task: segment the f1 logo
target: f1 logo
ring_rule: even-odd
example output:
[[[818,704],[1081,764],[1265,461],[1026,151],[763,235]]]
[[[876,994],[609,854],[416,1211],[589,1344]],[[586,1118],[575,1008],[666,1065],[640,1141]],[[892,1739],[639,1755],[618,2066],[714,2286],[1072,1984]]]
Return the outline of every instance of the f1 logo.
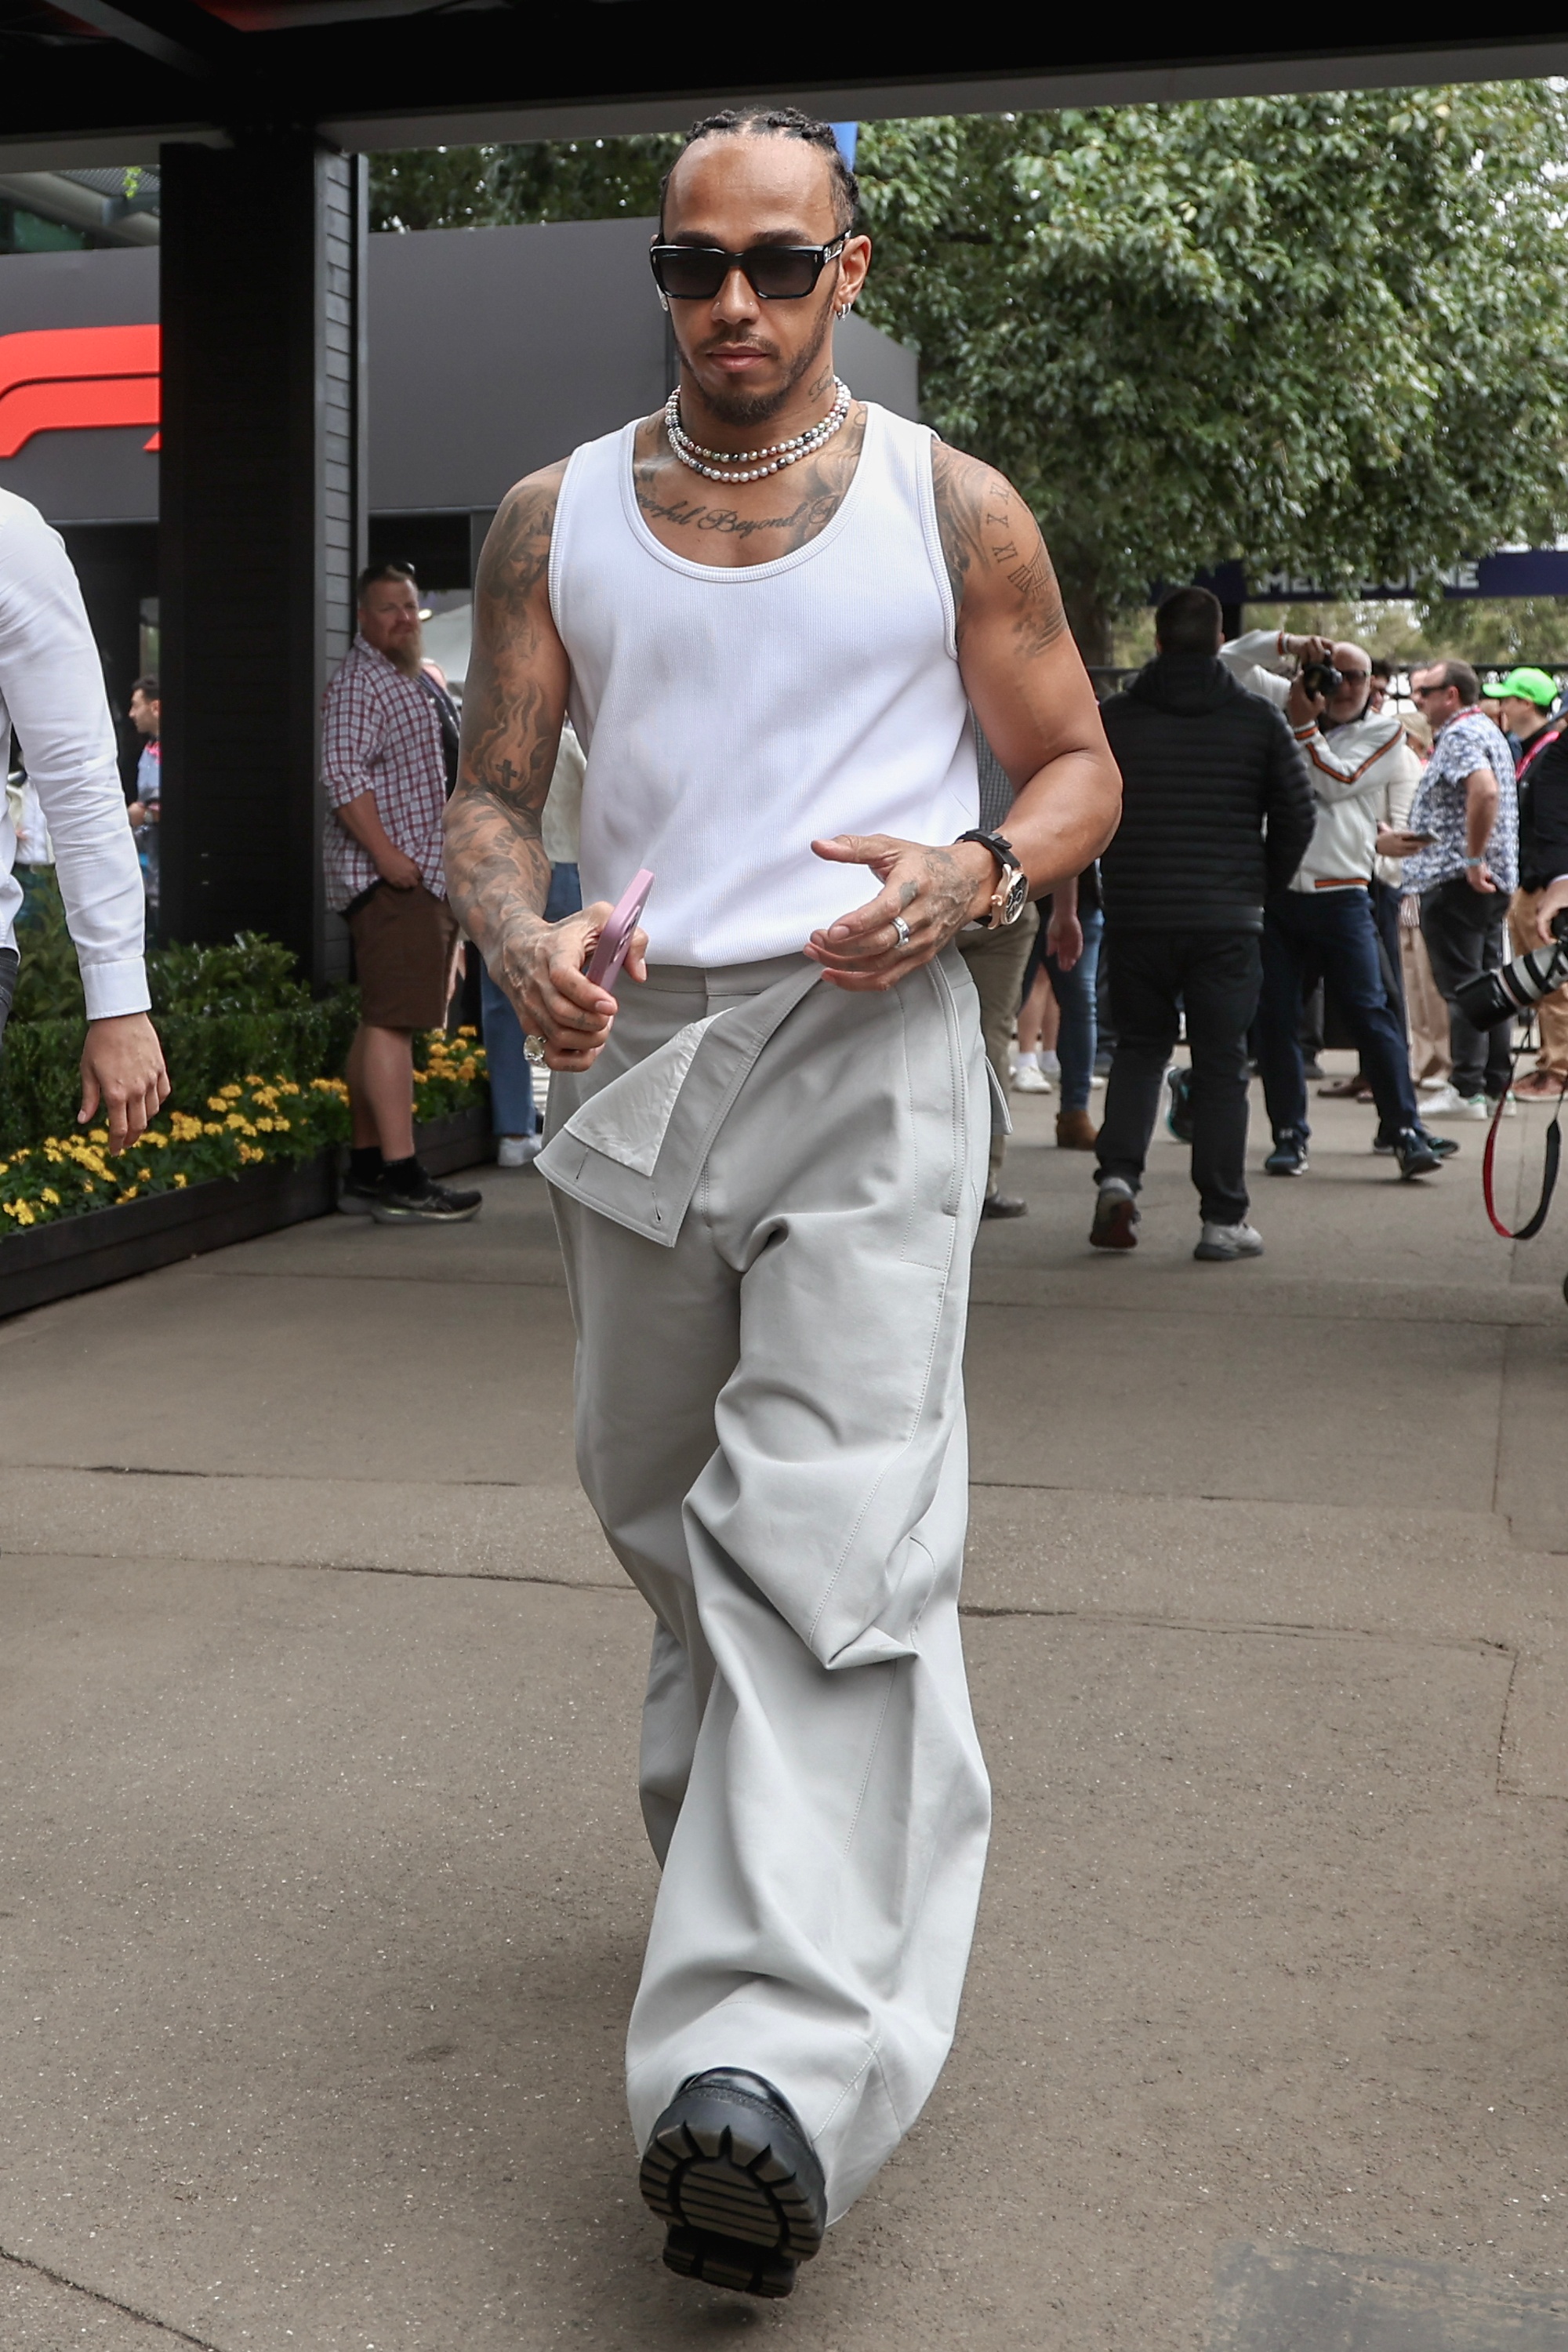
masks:
[[[44,431],[158,425],[160,418],[160,331],[156,323],[127,326],[21,331],[0,336],[0,458],[13,457],[35,434]],[[156,451],[161,438],[155,431],[144,446]]]

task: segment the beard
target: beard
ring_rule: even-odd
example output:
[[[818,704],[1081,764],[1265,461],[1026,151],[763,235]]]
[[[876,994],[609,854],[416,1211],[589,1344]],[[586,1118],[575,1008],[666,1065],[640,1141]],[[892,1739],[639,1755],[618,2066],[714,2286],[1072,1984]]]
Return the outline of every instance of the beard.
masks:
[[[406,638],[397,640],[388,651],[388,658],[407,676],[417,677],[424,658],[423,625],[417,625]]]
[[[789,367],[780,386],[767,394],[703,388],[703,399],[713,415],[728,425],[749,428],[769,421],[784,408],[800,383],[816,367],[828,344],[830,335],[831,299],[819,313],[816,333]]]

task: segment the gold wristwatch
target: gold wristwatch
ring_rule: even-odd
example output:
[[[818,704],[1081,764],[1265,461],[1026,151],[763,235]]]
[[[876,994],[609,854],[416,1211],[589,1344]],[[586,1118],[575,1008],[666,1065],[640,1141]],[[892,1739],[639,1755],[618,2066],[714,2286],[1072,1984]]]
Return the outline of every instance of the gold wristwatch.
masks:
[[[1011,843],[1001,833],[972,828],[959,836],[957,844],[971,841],[985,845],[996,860],[1000,870],[998,882],[990,900],[988,912],[979,919],[983,928],[998,928],[1016,923],[1029,901],[1029,885],[1027,877]]]

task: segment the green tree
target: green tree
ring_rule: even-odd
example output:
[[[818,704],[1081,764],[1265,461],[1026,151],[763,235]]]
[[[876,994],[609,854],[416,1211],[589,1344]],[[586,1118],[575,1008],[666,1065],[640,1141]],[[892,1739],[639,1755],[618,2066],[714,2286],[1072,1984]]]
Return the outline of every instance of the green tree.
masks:
[[[1568,285],[1563,247],[1568,98],[1547,83],[1531,83],[866,124],[858,164],[875,257],[862,308],[876,323],[920,350],[925,412],[945,436],[1005,469],[1036,506],[1049,537],[1075,631],[1089,659],[1108,659],[1113,617],[1142,603],[1148,586],[1236,556],[1349,587],[1356,578],[1416,578],[1504,541],[1550,541],[1568,518]]]
[[[925,413],[946,436],[1005,469],[1034,503],[1049,535],[1076,635],[1090,660],[1110,660],[1113,623],[1131,623],[1153,581],[1180,579],[1230,557],[1345,586],[1365,578],[1435,579],[1450,563],[1505,542],[1550,541],[1568,521],[1568,262],[1563,245],[1568,96],[1542,81],[1473,87],[866,123],[858,150],[865,223],[876,243],[865,314],[921,353]],[[374,226],[410,228],[651,215],[679,137],[660,136],[415,152],[374,159],[372,185]],[[1428,609],[1433,629],[1461,607]]]
[[[399,152],[371,159],[371,226],[377,230],[409,230],[651,215],[658,211],[660,182],[683,144],[678,134],[640,134],[622,138]]]

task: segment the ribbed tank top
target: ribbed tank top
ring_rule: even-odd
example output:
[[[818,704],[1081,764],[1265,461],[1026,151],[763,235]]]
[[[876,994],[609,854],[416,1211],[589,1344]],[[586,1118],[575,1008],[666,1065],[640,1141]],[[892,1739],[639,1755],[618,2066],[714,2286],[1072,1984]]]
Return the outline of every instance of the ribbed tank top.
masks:
[[[570,714],[585,753],[580,862],[584,900],[616,899],[640,866],[657,876],[646,919],[654,961],[708,968],[800,951],[812,930],[868,900],[879,887],[868,868],[831,865],[812,856],[813,837],[879,832],[923,842],[946,843],[979,821],[975,747],[956,656],[953,604],[936,520],[930,431],[868,403],[861,455],[843,504],[808,544],[766,563],[721,570],[671,552],[652,535],[637,504],[632,470],[637,424],[575,450],[558,497],[549,579],[552,614],[571,663]]]

